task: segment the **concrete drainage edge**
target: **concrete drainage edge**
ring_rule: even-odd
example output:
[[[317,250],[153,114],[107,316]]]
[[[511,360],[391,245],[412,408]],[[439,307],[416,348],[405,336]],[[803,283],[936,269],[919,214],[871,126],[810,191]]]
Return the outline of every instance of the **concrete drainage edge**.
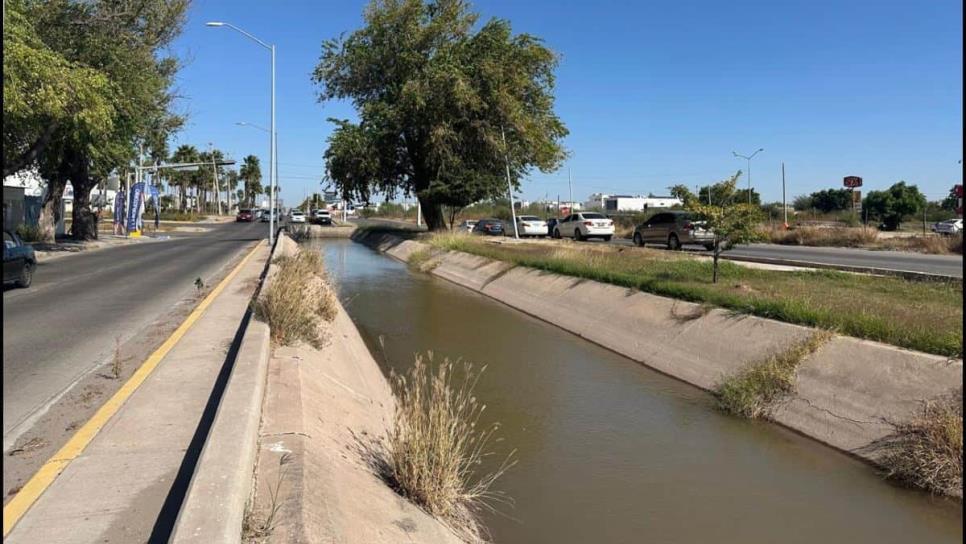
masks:
[[[246,328],[228,383],[182,506],[169,542],[206,544],[237,543],[241,541],[244,519],[253,488],[254,476],[258,447],[258,438],[271,349],[271,338],[269,325],[252,317]],[[292,241],[280,235],[273,247],[255,297],[271,282],[271,261],[291,247],[282,240]]]

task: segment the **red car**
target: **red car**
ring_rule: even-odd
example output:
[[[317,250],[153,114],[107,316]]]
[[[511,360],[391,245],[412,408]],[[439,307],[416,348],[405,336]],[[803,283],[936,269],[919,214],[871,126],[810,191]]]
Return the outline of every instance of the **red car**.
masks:
[[[253,222],[254,218],[251,210],[247,209],[242,209],[244,210],[240,210],[236,216],[236,222]]]

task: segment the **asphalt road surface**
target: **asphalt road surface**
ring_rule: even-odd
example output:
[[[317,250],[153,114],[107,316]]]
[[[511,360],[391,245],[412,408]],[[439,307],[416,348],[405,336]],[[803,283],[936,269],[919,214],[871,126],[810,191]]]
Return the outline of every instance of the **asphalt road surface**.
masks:
[[[232,223],[197,225],[211,229],[206,232],[79,253],[40,263],[35,272],[32,286],[27,289],[3,289],[3,441],[4,453],[59,398],[81,379],[109,361],[116,343],[151,334],[150,328],[176,307],[192,303],[197,294],[196,278],[210,286],[229,262],[257,240],[267,237],[268,226],[263,223]]]
[[[864,250],[866,249],[792,246],[769,244],[751,244],[739,246],[723,254],[723,258],[736,257],[778,259],[800,263],[815,263],[827,265],[849,267],[866,267],[885,270],[934,274],[960,278],[963,278],[963,257],[959,255],[931,255],[909,252]],[[686,251],[707,252],[699,246],[685,246]],[[623,245],[633,245],[630,240],[622,239],[611,242]]]

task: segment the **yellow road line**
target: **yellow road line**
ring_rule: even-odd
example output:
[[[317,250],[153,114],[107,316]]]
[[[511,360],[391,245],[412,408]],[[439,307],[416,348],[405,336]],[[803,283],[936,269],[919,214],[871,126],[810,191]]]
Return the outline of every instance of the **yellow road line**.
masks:
[[[226,286],[234,278],[262,244],[260,241],[244,258],[197,306],[185,320],[165,341],[160,347],[151,354],[117,392],[70,438],[66,444],[43,465],[8,503],[3,509],[3,536],[5,538],[19,520],[71,461],[80,455],[107,422],[148,377],[161,361],[188,331]]]

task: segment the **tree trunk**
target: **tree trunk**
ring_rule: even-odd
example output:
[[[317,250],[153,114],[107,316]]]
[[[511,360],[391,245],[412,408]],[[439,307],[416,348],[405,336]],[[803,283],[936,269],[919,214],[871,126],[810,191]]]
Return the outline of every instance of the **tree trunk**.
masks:
[[[432,232],[437,231],[445,230],[447,226],[442,209],[442,205],[430,198],[416,194],[422,209],[422,216],[426,223],[428,230]]]
[[[38,220],[38,225],[41,241],[51,243],[55,241],[55,228],[60,219],[61,204],[64,189],[66,184],[64,180],[53,180],[48,180],[48,186],[45,192]]]
[[[74,190],[71,233],[75,240],[88,240],[97,239],[97,218],[90,208],[90,193],[97,183],[90,175],[89,159],[81,153],[72,157],[70,161],[71,169],[70,179]]]

